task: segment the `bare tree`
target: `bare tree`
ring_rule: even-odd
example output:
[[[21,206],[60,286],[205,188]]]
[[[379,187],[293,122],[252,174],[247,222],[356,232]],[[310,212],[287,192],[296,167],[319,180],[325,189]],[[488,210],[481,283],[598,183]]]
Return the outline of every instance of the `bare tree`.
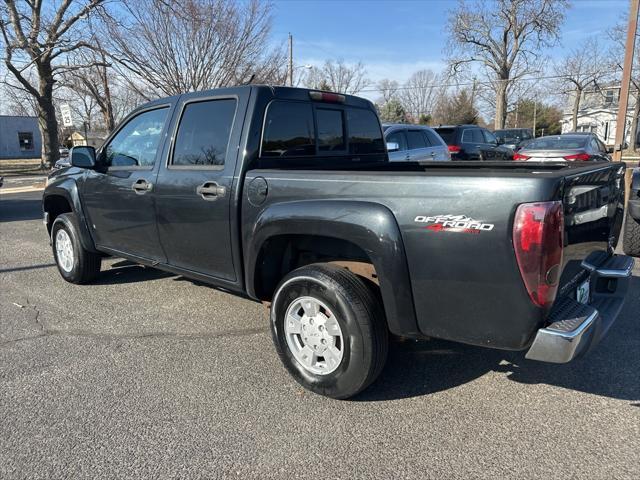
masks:
[[[125,4],[119,18],[112,16],[107,22],[108,50],[124,75],[131,80],[130,86],[146,97],[180,94],[186,92],[253,82],[283,83],[286,65],[283,48],[267,49],[271,24],[271,4],[260,0],[250,0],[246,2],[235,2],[231,0],[188,0],[178,3],[161,0],[139,0]]]
[[[322,67],[312,69],[305,80],[305,87],[349,94],[357,94],[371,84],[367,77],[367,73],[364,65],[360,62],[351,66],[340,59],[335,62],[331,60],[327,60]]]
[[[74,70],[65,75],[62,83],[78,96],[86,105],[88,97],[92,102],[99,109],[102,117],[102,122],[107,132],[111,132],[115,127],[115,115],[112,94],[112,86],[114,74],[110,66],[107,55],[100,42],[94,37],[93,41],[94,49],[77,52],[76,63],[93,65],[87,69]],[[87,122],[92,123],[90,118]]]
[[[612,68],[608,58],[599,46],[597,38],[593,36],[588,38],[586,42],[574,49],[554,66],[555,73],[559,78],[559,88],[563,94],[570,97],[572,102],[572,130],[577,130],[577,118],[584,90],[589,87],[598,88],[600,83],[605,81]]]
[[[414,72],[403,86],[399,94],[400,100],[408,115],[415,121],[422,116],[433,116],[433,112],[439,97],[443,95],[445,88],[443,86],[445,79],[443,75],[439,75],[429,69],[425,69]]]
[[[638,130],[638,119],[640,116],[640,37],[636,36],[633,62],[633,66],[631,74],[631,85],[635,93],[635,100],[630,129],[631,134],[630,143],[630,147],[634,152],[637,150]],[[625,49],[625,43],[627,28],[627,19],[624,18],[610,30],[609,34],[612,44],[609,52],[609,56],[612,60],[616,73],[621,74],[623,69],[623,64]]]
[[[85,66],[65,64],[64,60],[71,52],[91,47],[79,26],[102,4],[104,0],[88,0],[77,6],[70,0],[63,0],[59,3],[43,5],[43,0],[34,0],[18,4],[13,0],[5,0],[0,7],[0,29],[5,47],[5,64],[22,89],[29,93],[37,101],[37,115],[42,136],[43,154],[43,162],[53,166],[59,155],[58,127],[53,99],[56,76],[66,71],[82,68]],[[33,70],[36,74],[31,77],[29,73]]]
[[[495,91],[495,128],[503,128],[506,119],[509,87],[511,83],[536,70],[542,49],[557,44],[558,34],[568,4],[568,0],[499,0],[495,1],[477,0],[470,2],[459,0],[457,7],[449,12],[448,27],[450,34],[448,49],[450,68],[455,75],[467,64],[478,64]]]
[[[386,104],[397,96],[399,85],[397,81],[384,78],[386,79],[379,80],[377,87],[380,92],[382,96],[379,103],[383,105]]]

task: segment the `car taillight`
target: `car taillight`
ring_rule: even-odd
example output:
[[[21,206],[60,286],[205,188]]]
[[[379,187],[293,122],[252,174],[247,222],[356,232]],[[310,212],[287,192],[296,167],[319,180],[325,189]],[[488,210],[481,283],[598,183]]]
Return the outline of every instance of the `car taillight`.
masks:
[[[513,160],[524,161],[528,160],[530,158],[529,156],[518,153],[514,153],[513,158]]]
[[[580,153],[582,154],[577,154],[565,156],[563,158],[568,161],[586,161],[590,160],[590,155],[585,153]]]
[[[451,154],[456,154],[460,152],[461,151],[461,147],[456,145],[448,145],[448,149]]]
[[[550,307],[555,300],[562,266],[564,223],[563,206],[561,200],[551,202],[529,203],[519,205],[516,212],[513,230],[513,240],[517,263],[527,291],[534,304],[545,309]]]

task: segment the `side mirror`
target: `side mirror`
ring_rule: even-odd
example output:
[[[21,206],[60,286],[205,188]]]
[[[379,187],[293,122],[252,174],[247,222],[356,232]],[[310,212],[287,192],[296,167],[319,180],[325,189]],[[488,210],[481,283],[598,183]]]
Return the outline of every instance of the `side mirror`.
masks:
[[[76,167],[83,168],[94,168],[96,164],[96,159],[95,148],[90,146],[77,146],[71,148],[69,155],[71,160],[71,165]]]
[[[609,146],[607,147],[606,148],[606,153],[610,154],[614,153],[614,147],[610,146]]]
[[[505,142],[503,138],[500,138],[496,137],[497,146],[498,145],[503,145]]]
[[[387,142],[386,144],[388,152],[391,152],[398,151],[400,148],[399,144],[395,142]]]

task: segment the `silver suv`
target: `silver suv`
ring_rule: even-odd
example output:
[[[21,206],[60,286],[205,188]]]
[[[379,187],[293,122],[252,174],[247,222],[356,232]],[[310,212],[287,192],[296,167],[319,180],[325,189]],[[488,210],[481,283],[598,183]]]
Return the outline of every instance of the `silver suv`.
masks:
[[[383,124],[383,129],[390,161],[450,161],[451,157],[446,144],[438,134],[432,129],[428,127],[420,125],[400,124]]]

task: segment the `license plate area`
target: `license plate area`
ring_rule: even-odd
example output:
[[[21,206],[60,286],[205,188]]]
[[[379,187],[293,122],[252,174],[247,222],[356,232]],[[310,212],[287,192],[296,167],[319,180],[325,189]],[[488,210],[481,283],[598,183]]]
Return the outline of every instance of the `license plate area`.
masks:
[[[577,302],[584,304],[588,304],[590,301],[590,279],[587,279],[578,285],[576,292],[576,298]]]

